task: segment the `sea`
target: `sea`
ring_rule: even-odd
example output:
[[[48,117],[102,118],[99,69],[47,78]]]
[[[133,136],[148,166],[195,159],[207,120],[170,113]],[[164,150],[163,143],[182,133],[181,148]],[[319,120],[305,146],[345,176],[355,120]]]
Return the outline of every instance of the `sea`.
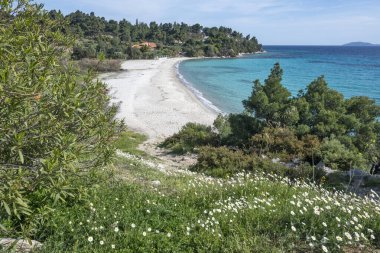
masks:
[[[330,87],[340,92],[347,98],[355,96],[367,96],[373,99],[380,105],[380,47],[313,46],[264,46],[265,53],[245,55],[239,58],[217,59],[198,59],[183,61],[178,66],[178,75],[182,80],[204,104],[215,111],[222,113],[238,113],[243,111],[242,101],[251,95],[253,80],[259,79],[263,84],[275,62],[279,62],[284,71],[282,84],[295,96],[303,89],[319,76],[323,75]]]

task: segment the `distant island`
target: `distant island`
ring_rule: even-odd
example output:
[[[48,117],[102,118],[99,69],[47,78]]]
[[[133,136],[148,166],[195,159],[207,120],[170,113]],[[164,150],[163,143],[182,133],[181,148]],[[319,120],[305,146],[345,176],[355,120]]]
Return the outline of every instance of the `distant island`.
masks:
[[[343,45],[344,46],[380,46],[380,44],[374,44],[366,42],[351,42]]]

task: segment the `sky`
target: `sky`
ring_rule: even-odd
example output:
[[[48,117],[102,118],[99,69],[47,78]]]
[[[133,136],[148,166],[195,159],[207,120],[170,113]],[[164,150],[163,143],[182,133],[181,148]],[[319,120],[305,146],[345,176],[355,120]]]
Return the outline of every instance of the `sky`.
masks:
[[[153,20],[158,23],[173,22],[184,22],[190,24],[198,23],[204,26],[223,26],[230,27],[246,35],[250,34],[258,38],[259,42],[265,45],[339,45],[350,42],[362,41],[380,44],[380,0],[186,0],[65,0],[35,0],[35,2],[44,4],[46,9],[59,9],[65,14],[79,10],[88,13],[92,11],[97,15],[109,19],[120,20],[124,18],[129,21],[133,22],[137,20],[148,23]]]

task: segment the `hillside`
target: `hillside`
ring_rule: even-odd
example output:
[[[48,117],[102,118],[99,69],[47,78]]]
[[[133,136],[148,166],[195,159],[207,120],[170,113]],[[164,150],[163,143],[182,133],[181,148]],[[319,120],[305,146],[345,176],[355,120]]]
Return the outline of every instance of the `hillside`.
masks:
[[[380,46],[380,45],[376,44],[374,44],[366,42],[352,42],[342,45],[345,46]]]
[[[145,59],[163,56],[167,56],[171,57],[181,55],[192,57],[206,56],[207,57],[234,57],[242,53],[251,53],[263,50],[262,47],[258,42],[256,38],[249,35],[245,36],[243,34],[226,27],[204,27],[199,24],[190,25],[183,23],[161,23],[151,22],[147,24],[137,20],[133,23],[124,19],[120,21],[110,20],[97,16],[93,13],[87,14],[80,11],[77,11],[64,17],[69,24],[70,31],[76,36],[77,42],[73,50],[73,59],[91,58],[95,58],[100,54],[104,54],[106,58],[121,59]],[[64,16],[58,11],[53,10],[49,13],[53,19]]]

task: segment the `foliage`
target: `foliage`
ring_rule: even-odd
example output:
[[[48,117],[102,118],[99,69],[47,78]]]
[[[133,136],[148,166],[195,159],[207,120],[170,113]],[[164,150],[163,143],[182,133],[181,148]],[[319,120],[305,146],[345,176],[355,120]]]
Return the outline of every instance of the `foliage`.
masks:
[[[294,120],[292,114],[294,110],[292,107],[289,107],[289,101],[290,93],[281,83],[283,71],[277,62],[272,69],[270,74],[266,80],[264,85],[261,85],[260,80],[255,80],[253,90],[251,95],[248,99],[243,101],[243,104],[246,110],[252,113],[254,113],[255,117],[261,120],[265,120],[268,124],[277,125],[286,124],[290,120]]]
[[[75,62],[78,66],[79,68],[82,72],[95,71],[98,73],[101,72],[115,72],[120,71],[121,67],[121,60],[107,59],[102,60],[92,59],[85,58]]]
[[[346,100],[341,93],[329,88],[323,76],[316,79],[304,90],[299,92],[297,97],[289,98],[290,94],[281,82],[283,72],[278,63],[276,64],[262,86],[257,79],[254,83],[251,96],[243,102],[245,109],[258,119],[266,123],[267,128],[252,139],[254,145],[258,145],[261,151],[263,144],[268,152],[277,152],[282,151],[286,153],[298,155],[295,149],[302,152],[302,145],[297,144],[305,135],[314,136],[321,142],[328,139],[322,146],[322,150],[317,146],[312,147],[314,155],[319,152],[319,158],[337,169],[347,170],[353,166],[363,166],[376,160],[379,156],[378,152],[380,140],[380,124],[377,119],[380,115],[380,107],[372,100],[367,97],[354,97]],[[285,128],[289,133],[277,138],[275,132],[279,133]],[[283,147],[273,147],[279,144]],[[308,154],[302,154],[304,158]]]
[[[103,178],[91,188],[90,198],[86,203],[70,207],[64,206],[53,213],[38,238],[45,243],[42,252],[109,252],[113,251],[136,252],[322,252],[322,246],[327,247],[329,252],[372,252],[379,248],[380,224],[380,199],[372,192],[366,199],[339,191],[335,192],[326,191],[315,185],[296,180],[291,182],[286,178],[271,175],[251,174],[240,174],[228,179],[212,178],[196,174],[192,175],[179,171],[161,172],[154,168],[148,168],[141,165],[131,166],[136,160],[121,160],[117,163],[122,167],[114,175],[127,174],[131,179],[126,182]],[[159,180],[162,184],[155,188],[149,184],[154,180]]]
[[[206,57],[223,56],[228,56],[232,57],[236,56],[240,53],[252,53],[261,50],[261,46],[255,37],[245,36],[227,27],[214,27],[210,28],[204,27],[198,24],[190,25],[183,23],[171,23],[157,24],[156,22],[144,23],[136,20],[135,25],[124,19],[118,22],[114,20],[107,20],[102,17],[98,17],[93,13],[87,14],[77,11],[64,17],[69,24],[71,32],[77,36],[77,41],[73,49],[72,57],[76,60],[84,58],[96,58],[99,53],[104,53],[108,59],[150,59],[155,57],[166,56],[173,57],[181,54],[191,57],[208,56]],[[145,41],[154,42],[158,45],[154,51],[146,46],[139,48],[134,48],[133,46]],[[54,19],[63,17],[61,12],[52,10],[49,15]]]
[[[286,164],[273,163],[270,159],[253,154],[246,154],[239,150],[231,150],[226,147],[202,147],[199,152],[197,163],[190,170],[203,173],[210,176],[226,178],[239,173],[245,173],[249,172],[254,173],[259,173],[272,174],[289,177],[291,179],[307,179],[315,181],[321,179],[325,174],[321,171],[317,171],[307,164],[300,164],[287,167]]]
[[[322,143],[319,151],[319,155],[324,163],[329,167],[333,169],[348,170],[353,168],[362,167],[361,165],[366,164],[362,154],[349,149],[338,140],[334,138],[326,138]]]
[[[71,187],[68,177],[80,176],[81,172],[108,164],[115,150],[111,143],[122,127],[122,123],[114,119],[118,107],[109,104],[110,100],[106,84],[94,80],[94,76],[90,74],[82,78],[78,78],[78,71],[68,64],[71,37],[63,33],[65,22],[58,18],[53,21],[41,6],[23,1],[3,1],[0,12],[0,92],[0,224],[8,229],[5,234],[23,233],[25,237],[35,233],[37,224],[44,222],[45,215],[50,212],[57,203],[66,201],[73,202],[81,198],[83,188]]]
[[[182,154],[189,152],[193,152],[196,148],[201,146],[210,145],[214,143],[216,138],[216,134],[212,132],[211,127],[195,123],[187,123],[179,132],[168,138],[159,146],[171,149],[173,153]]]
[[[243,103],[246,111],[240,114],[219,115],[214,122],[213,134],[216,141],[200,143],[196,146],[209,145],[216,147],[225,146],[232,147],[237,153],[231,153],[226,149],[220,148],[221,154],[209,157],[213,152],[199,158],[197,167],[207,170],[207,166],[228,175],[235,171],[248,170],[239,164],[238,160],[251,153],[273,157],[280,158],[284,161],[300,160],[313,166],[321,161],[333,169],[346,170],[355,167],[364,168],[379,159],[380,141],[380,124],[377,119],[380,115],[380,107],[372,100],[367,97],[354,97],[346,100],[342,94],[328,87],[323,75],[316,79],[295,97],[290,97],[290,92],[281,84],[283,71],[277,62],[272,69],[270,74],[262,85],[258,79],[254,82],[251,95]],[[171,148],[182,145],[180,138],[169,138],[171,145],[165,146]],[[191,139],[189,132],[186,138]],[[191,148],[186,151],[194,150]]]
[[[244,154],[241,150],[233,151],[225,147],[206,147],[201,148],[198,155],[197,162],[190,170],[210,175],[220,177],[224,177],[231,176],[240,172],[248,170],[253,160],[248,156]]]
[[[116,139],[114,144],[116,148],[124,152],[134,155],[144,156],[148,155],[145,152],[138,149],[139,145],[143,143],[143,142],[147,140],[146,136],[139,133],[134,132],[130,130],[127,130],[120,134],[119,138],[117,140]]]

